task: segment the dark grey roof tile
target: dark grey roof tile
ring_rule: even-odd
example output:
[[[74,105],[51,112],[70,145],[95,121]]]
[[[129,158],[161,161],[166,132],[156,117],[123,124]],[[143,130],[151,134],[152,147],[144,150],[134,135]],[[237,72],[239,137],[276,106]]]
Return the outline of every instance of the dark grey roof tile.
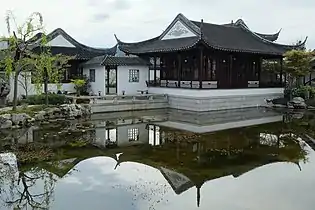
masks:
[[[102,65],[115,66],[133,66],[140,65],[138,66],[147,65],[151,64],[147,61],[139,57],[122,57],[106,56],[102,63]]]
[[[197,36],[195,37],[182,38],[166,40],[161,40],[163,34],[155,38],[141,42],[133,43],[125,43],[116,38],[120,49],[126,53],[135,54],[141,54],[159,52],[168,52],[189,49],[193,47],[199,42],[203,42],[211,48],[219,50],[234,52],[256,53],[270,55],[282,55],[285,51],[293,49],[300,49],[304,47],[306,40],[298,45],[283,45],[272,42],[279,34],[268,35],[266,34],[259,34],[251,31],[241,19],[234,24],[219,25],[207,23],[203,23],[201,28],[201,22],[191,21],[186,18],[180,13],[173,22],[179,20],[185,23],[192,31],[196,31]]]
[[[127,53],[136,54],[155,52],[166,52],[182,50],[188,49],[192,47],[197,44],[200,39],[199,37],[188,37],[186,38],[164,40],[162,40],[156,39],[149,42],[141,42],[133,44],[133,43],[130,44],[120,43],[119,46],[121,50]]]

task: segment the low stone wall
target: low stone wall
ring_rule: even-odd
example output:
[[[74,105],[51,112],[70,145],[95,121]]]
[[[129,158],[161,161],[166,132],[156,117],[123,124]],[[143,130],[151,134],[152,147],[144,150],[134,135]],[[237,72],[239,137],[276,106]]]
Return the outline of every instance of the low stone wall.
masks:
[[[151,100],[153,101],[146,100],[140,101],[140,100],[132,102],[132,101],[113,103],[108,103],[92,104],[92,111],[94,114],[97,113],[114,112],[129,111],[144,110],[159,109],[168,108],[169,105],[167,99],[161,99],[159,100]]]
[[[236,109],[243,108],[255,107],[260,106],[265,104],[267,99],[271,99],[281,97],[283,97],[283,88],[256,88],[234,89],[214,89],[210,90],[198,89],[170,88],[151,88],[150,86],[149,91],[150,94],[167,94],[170,108],[184,110],[200,112],[222,110]]]
[[[261,94],[257,95],[242,95],[232,96],[234,95],[228,96],[218,96],[203,98],[195,98],[182,96],[168,95],[170,108],[200,112],[209,111],[223,110],[234,109],[244,108],[257,107],[262,106],[265,102],[266,99],[272,99],[284,96],[282,94]]]
[[[245,120],[250,120],[263,118],[268,117],[272,117],[282,115],[281,111],[276,111],[272,109],[263,108],[259,108],[253,107],[255,108],[236,109],[224,110],[204,112],[199,112],[179,110],[171,109],[168,113],[168,120],[170,121],[182,123],[186,123],[198,125],[209,125],[227,123],[237,122]]]

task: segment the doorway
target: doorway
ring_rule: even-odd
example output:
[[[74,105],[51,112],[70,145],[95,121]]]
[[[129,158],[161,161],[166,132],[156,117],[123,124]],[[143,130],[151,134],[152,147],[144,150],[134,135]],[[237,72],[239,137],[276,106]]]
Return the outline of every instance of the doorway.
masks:
[[[117,68],[113,69],[109,68],[106,68],[105,73],[105,90],[106,95],[116,95],[117,93]]]

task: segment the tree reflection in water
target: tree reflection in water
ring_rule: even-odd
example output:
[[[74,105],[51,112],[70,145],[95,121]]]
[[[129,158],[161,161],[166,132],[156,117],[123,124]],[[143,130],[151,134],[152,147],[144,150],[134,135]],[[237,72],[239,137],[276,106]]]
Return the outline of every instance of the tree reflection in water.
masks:
[[[6,170],[2,170],[1,176],[0,189],[0,195],[4,205],[8,208],[19,209],[48,209],[52,198],[55,186],[56,179],[53,174],[43,169],[37,168],[31,168],[26,171],[22,170],[18,172],[18,168],[14,169],[12,165],[9,165],[4,163],[6,167]]]
[[[160,205],[168,202],[166,195],[172,189],[178,195],[194,187],[197,189],[197,205],[199,206],[201,198],[201,188],[206,182],[230,175],[236,178],[243,174],[262,166],[272,163],[281,162],[289,162],[297,165],[300,171],[300,162],[306,162],[308,158],[306,145],[300,143],[304,133],[314,134],[315,122],[312,114],[301,119],[286,119],[282,122],[221,131],[205,134],[198,134],[180,131],[162,127],[158,127],[148,124],[153,130],[145,130],[154,138],[151,145],[149,138],[147,143],[130,147],[118,147],[100,148],[94,145],[89,141],[82,141],[80,137],[73,139],[60,138],[50,141],[35,141],[31,144],[10,147],[16,155],[21,165],[13,167],[6,166],[7,170],[2,170],[0,161],[0,196],[7,208],[24,209],[48,209],[52,201],[57,179],[69,174],[80,161],[99,156],[113,157],[117,162],[113,169],[118,170],[127,162],[135,167],[141,167],[134,162],[146,167],[150,166],[160,171],[170,185],[155,180],[151,180],[145,175],[129,185],[118,184],[113,187],[133,193],[133,201],[140,200],[145,200],[149,202],[150,209],[154,209],[156,205]],[[82,140],[89,139],[96,133],[92,129],[90,135]],[[118,142],[123,140],[115,133],[115,137]],[[39,140],[40,136],[33,135]],[[55,136],[50,131],[50,136]],[[56,164],[50,162],[55,160]]]

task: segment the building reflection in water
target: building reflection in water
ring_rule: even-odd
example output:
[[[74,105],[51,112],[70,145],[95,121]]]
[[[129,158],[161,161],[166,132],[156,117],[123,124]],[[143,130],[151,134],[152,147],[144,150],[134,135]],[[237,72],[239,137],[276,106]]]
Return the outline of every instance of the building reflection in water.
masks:
[[[142,166],[150,166],[158,170],[177,195],[195,188],[196,192],[197,206],[199,206],[202,198],[201,189],[206,182],[228,176],[236,178],[247,172],[267,164],[279,162],[287,162],[296,165],[298,170],[301,170],[300,163],[306,160],[307,154],[304,145],[300,144],[301,138],[297,134],[289,133],[293,130],[286,130],[286,126],[282,121],[282,114],[270,112],[264,114],[260,109],[257,113],[251,110],[249,116],[244,116],[246,112],[230,112],[231,116],[225,115],[220,118],[212,119],[213,113],[205,116],[200,116],[199,121],[191,117],[191,113],[187,113],[183,117],[181,112],[167,113],[167,120],[155,122],[145,114],[139,117],[113,118],[91,122],[94,126],[84,132],[77,134],[65,134],[67,138],[82,138],[89,143],[87,147],[68,146],[66,138],[58,138],[44,143],[55,146],[55,153],[64,155],[69,160],[62,164],[40,163],[38,167],[43,167],[61,178],[68,174],[79,163],[96,156],[112,157],[116,164],[112,169],[118,170],[121,165],[133,162],[141,163]],[[33,128],[34,133],[19,140],[19,143],[26,143],[39,141],[46,136],[52,138],[60,131],[42,131]],[[210,133],[191,132],[191,130],[198,131],[207,131]],[[23,171],[23,164],[18,171]],[[29,140],[30,135],[36,139]],[[58,157],[61,161],[64,157]]]
[[[160,131],[160,126],[149,124],[141,123],[143,124],[127,125],[119,126],[112,128],[95,128],[95,137],[93,141],[93,144],[99,147],[107,148],[133,146],[143,144],[149,144],[155,146],[162,145],[165,141],[165,132]]]

